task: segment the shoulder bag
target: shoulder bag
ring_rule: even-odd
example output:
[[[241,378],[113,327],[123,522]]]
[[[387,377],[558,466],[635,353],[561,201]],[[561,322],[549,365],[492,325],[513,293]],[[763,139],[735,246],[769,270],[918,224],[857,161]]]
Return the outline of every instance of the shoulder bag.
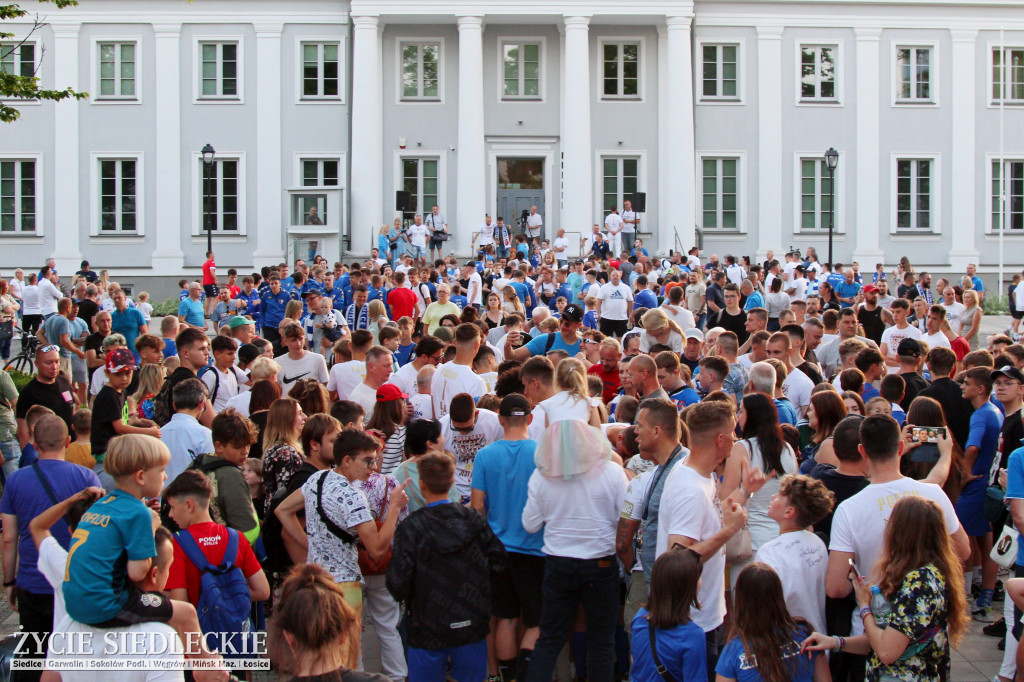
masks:
[[[666,667],[661,662],[657,654],[655,628],[648,620],[648,629],[649,633],[651,654],[658,673],[665,682],[677,682],[674,677]]]
[[[358,554],[360,570],[363,575],[383,575],[386,571],[391,559],[393,549],[390,543],[383,556],[377,559],[373,559],[362,543],[358,543]],[[390,496],[386,494],[383,498],[379,516],[382,517]],[[374,521],[378,534],[384,522],[374,518]]]
[[[728,563],[742,562],[751,559],[753,555],[751,537],[748,524],[744,524],[727,542],[725,547],[726,553],[726,559]],[[752,449],[752,445],[748,439],[743,441],[748,453],[748,459]]]

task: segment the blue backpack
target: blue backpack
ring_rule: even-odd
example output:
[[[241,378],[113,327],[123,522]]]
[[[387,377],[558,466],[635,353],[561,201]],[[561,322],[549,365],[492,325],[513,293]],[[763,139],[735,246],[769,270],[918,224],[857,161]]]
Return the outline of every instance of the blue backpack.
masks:
[[[177,532],[175,537],[186,556],[201,572],[201,591],[196,609],[199,623],[210,648],[218,651],[226,658],[251,657],[252,647],[249,641],[253,635],[250,616],[252,607],[251,594],[245,577],[239,567],[235,565],[240,539],[237,530],[228,528],[228,542],[223,561],[219,566],[211,565],[188,529]]]

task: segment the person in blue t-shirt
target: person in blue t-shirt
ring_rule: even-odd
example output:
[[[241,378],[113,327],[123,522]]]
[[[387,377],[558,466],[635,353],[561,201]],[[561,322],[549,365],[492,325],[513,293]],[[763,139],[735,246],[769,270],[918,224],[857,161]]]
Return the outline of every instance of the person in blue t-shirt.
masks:
[[[584,313],[582,306],[575,304],[569,304],[563,309],[560,321],[560,331],[547,334],[540,334],[524,346],[520,347],[515,347],[523,333],[519,332],[511,332],[506,339],[505,358],[523,361],[537,355],[544,355],[553,350],[565,350],[570,357],[574,357],[581,351],[582,339],[580,332],[582,325]]]
[[[641,307],[648,309],[653,309],[658,307],[658,299],[654,292],[648,288],[648,277],[642,274],[637,277],[635,282],[637,289],[634,295],[633,311]]]
[[[638,611],[631,624],[633,668],[631,678],[633,682],[664,682],[655,662],[655,652],[658,661],[677,682],[704,681],[708,679],[707,662],[707,642],[703,630],[690,620],[690,609],[697,605],[697,594],[702,568],[701,555],[689,549],[680,549],[663,553],[655,562],[651,574],[650,591],[646,606]],[[650,647],[653,640],[655,651]],[[639,579],[634,573],[634,580]]]
[[[801,652],[801,644],[812,632],[811,625],[804,620],[790,616],[785,601],[781,580],[771,566],[755,561],[744,568],[737,579],[733,597],[736,617],[733,626],[738,635],[728,642],[719,657],[715,669],[719,681],[758,682],[766,679],[785,680],[792,682],[811,682],[815,679],[828,679],[828,659],[818,651]]]
[[[855,281],[855,272],[851,269],[846,270],[842,281],[834,289],[838,300],[843,308],[852,306],[855,302],[857,297],[860,293],[861,285]],[[829,279],[831,285],[831,275]]]
[[[470,505],[485,516],[492,530],[505,547],[507,554],[507,569],[491,581],[499,589],[492,589],[492,615],[499,619],[496,631],[496,645],[499,673],[505,679],[525,680],[526,668],[539,634],[544,572],[543,529],[535,533],[526,533],[522,523],[522,511],[527,501],[529,480],[536,468],[534,457],[536,442],[530,439],[528,433],[532,410],[529,400],[521,394],[511,393],[502,399],[498,412],[499,421],[504,431],[503,438],[479,450],[474,461]],[[521,641],[517,638],[517,620],[521,621],[524,631]]]
[[[744,305],[744,310],[748,311],[754,308],[765,308],[765,301],[763,295],[753,287],[749,280],[744,280],[741,286],[741,293],[746,297],[746,301]]]
[[[279,342],[280,338],[278,327],[283,319],[287,304],[294,299],[292,295],[282,289],[280,278],[272,276],[270,280],[270,291],[265,295],[261,297],[263,336],[272,343]]]
[[[656,354],[654,358],[657,369],[657,377],[660,385],[669,395],[669,399],[676,404],[679,411],[690,405],[700,402],[700,395],[681,378],[681,364],[678,353],[668,350]]]

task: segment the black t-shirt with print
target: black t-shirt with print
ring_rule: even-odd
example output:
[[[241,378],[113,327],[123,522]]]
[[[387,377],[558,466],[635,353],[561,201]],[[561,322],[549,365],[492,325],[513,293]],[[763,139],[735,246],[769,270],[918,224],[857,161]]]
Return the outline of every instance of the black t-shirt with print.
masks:
[[[91,448],[93,456],[105,453],[110,439],[117,435],[114,426],[115,422],[123,421],[126,414],[126,393],[116,391],[106,384],[97,395],[93,405],[91,424]]]

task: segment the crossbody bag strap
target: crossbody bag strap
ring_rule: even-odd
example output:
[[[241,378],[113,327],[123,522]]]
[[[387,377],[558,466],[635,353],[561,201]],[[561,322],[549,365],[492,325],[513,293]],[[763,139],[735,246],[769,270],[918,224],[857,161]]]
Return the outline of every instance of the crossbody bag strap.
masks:
[[[325,471],[318,481],[316,488],[316,507],[318,514],[328,531],[347,544],[355,544],[356,538],[340,527],[332,520],[327,516],[323,509],[322,500],[322,493],[325,480],[329,474],[329,471]]]
[[[60,501],[57,497],[53,488],[50,482],[42,471],[41,468],[37,462],[30,467],[35,473],[46,493],[52,505],[57,505]],[[61,517],[70,530],[71,524],[67,514],[66,514]]]
[[[657,654],[655,628],[648,620],[648,627],[650,642],[651,654],[658,673],[663,678],[664,682],[676,682],[675,678],[661,662]]]

